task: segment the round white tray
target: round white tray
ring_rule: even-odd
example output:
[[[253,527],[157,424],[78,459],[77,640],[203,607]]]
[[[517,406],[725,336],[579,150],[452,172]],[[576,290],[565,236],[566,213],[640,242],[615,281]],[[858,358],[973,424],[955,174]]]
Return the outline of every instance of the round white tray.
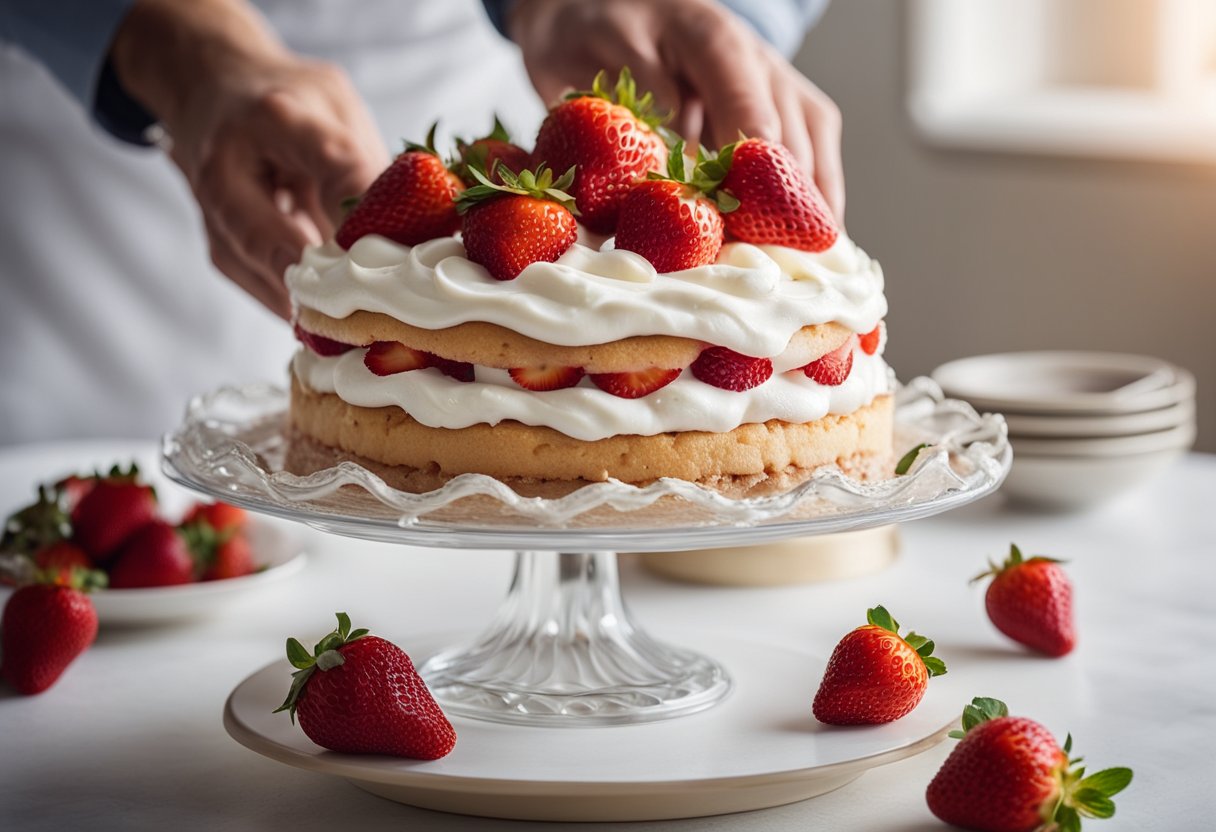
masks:
[[[252,674],[233,691],[224,708],[224,726],[238,742],[266,757],[300,768],[342,777],[373,793],[414,806],[464,814],[543,821],[631,821],[706,816],[772,807],[816,796],[846,785],[868,769],[918,754],[942,740],[959,715],[959,699],[933,679],[923,702],[905,718],[883,726],[836,728],[820,724],[811,716],[810,703],[825,664],[825,657],[777,646],[702,633],[676,632],[673,639],[714,654],[737,680],[733,694],[714,708],[689,716],[650,724],[576,730],[514,726],[454,717],[458,740],[454,752],[439,761],[419,762],[388,757],[334,754],[313,744],[285,713],[273,713],[289,687],[291,667],[283,660]]]

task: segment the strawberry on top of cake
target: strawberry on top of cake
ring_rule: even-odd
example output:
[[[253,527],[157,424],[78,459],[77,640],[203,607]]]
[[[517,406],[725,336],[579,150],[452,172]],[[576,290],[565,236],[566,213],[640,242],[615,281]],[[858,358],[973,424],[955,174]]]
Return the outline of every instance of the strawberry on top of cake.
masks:
[[[407,490],[427,490],[460,473],[486,473],[518,486],[542,481],[572,485],[611,478],[638,484],[668,475],[736,493],[756,493],[795,483],[826,464],[865,479],[887,475],[891,454],[890,372],[882,358],[886,306],[881,269],[841,232],[816,188],[783,145],[751,137],[686,159],[684,143],[662,131],[625,70],[611,92],[598,77],[592,91],[573,94],[549,112],[531,153],[510,142],[500,125],[486,138],[459,143],[460,156],[448,163],[434,149],[433,131],[426,145],[409,145],[353,207],[332,242],[310,249],[288,272],[301,348],[293,362],[292,407],[296,467],[304,470],[354,458]]]

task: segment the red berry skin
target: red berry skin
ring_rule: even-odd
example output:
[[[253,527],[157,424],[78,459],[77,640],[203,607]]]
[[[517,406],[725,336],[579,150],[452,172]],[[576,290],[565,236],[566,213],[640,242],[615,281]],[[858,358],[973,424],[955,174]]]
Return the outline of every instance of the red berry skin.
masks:
[[[616,231],[615,248],[639,253],[661,273],[668,273],[715,263],[723,243],[724,231],[722,216],[713,201],[698,194],[694,189],[670,180],[644,180],[633,186],[622,202]]]
[[[835,221],[821,194],[785,146],[754,137],[742,141],[735,147],[728,172],[721,186],[739,201],[739,207],[724,216],[726,232],[736,239],[755,244],[773,244],[814,252],[824,251],[834,244],[839,234]]]
[[[202,576],[201,580],[218,580],[241,577],[252,573],[255,569],[252,547],[245,537],[238,533],[216,547],[214,559]]]
[[[101,480],[81,500],[71,515],[72,541],[82,547],[95,563],[104,564],[112,560],[118,549],[133,533],[156,517],[156,498],[150,486],[124,481]]]
[[[989,618],[1000,631],[1015,641],[1051,657],[1065,656],[1075,648],[1076,640],[1072,603],[1072,584],[1058,563],[1045,559],[1032,558],[1017,565],[1004,569],[991,582],[986,592],[985,602]]]
[[[681,369],[649,368],[641,371],[610,373],[589,374],[588,378],[600,389],[617,397],[629,399],[642,398],[670,384],[682,373]]]
[[[833,651],[813,703],[813,713],[820,722],[835,725],[883,724],[901,718],[914,709],[924,696],[929,676],[927,668],[919,655],[903,638],[881,627],[867,624],[847,633]]]
[[[838,386],[846,380],[851,372],[854,357],[853,352],[854,341],[851,337],[846,343],[837,349],[808,364],[803,369],[805,375],[817,383],[827,386]]]
[[[307,681],[297,703],[296,716],[305,734],[317,744],[334,751],[361,754],[386,754],[424,760],[438,759],[450,753],[456,742],[456,733],[415,669],[408,655],[390,642],[375,636],[364,636],[337,648],[344,662],[327,670],[317,669]]]
[[[19,588],[10,598],[0,619],[0,648],[3,652],[0,673],[20,694],[29,695],[43,692],[56,682],[68,666],[95,640],[98,629],[98,620],[92,602],[84,592],[64,586],[36,584]]]
[[[292,328],[296,338],[313,352],[323,357],[331,357],[343,354],[355,348],[355,345],[347,344],[304,330],[297,321]]]
[[[532,262],[555,262],[577,240],[577,222],[569,210],[552,200],[520,195],[506,195],[475,205],[466,212],[463,219],[463,237],[468,259],[484,266],[496,280],[514,280]]]
[[[881,330],[882,328],[881,323],[869,332],[859,336],[859,345],[863,352],[869,355],[874,355],[879,347],[881,340]]]
[[[724,347],[710,347],[703,351],[689,368],[693,375],[700,380],[715,387],[739,392],[747,390],[762,384],[771,377],[773,369],[771,359],[749,357]]]
[[[113,589],[121,589],[166,586],[190,583],[193,579],[194,563],[185,540],[172,526],[160,519],[146,524],[128,539],[117,555],[110,571],[109,587]]]
[[[500,161],[504,167],[516,174],[533,167],[531,153],[510,142],[494,138],[482,138],[461,149],[461,159],[467,165],[476,161],[488,175],[492,182],[501,184],[501,178],[495,170]],[[469,174],[463,178],[464,184],[472,186],[479,183]]]
[[[94,564],[83,549],[67,541],[60,541],[38,551],[34,558],[35,565],[39,568],[45,570],[53,570],[62,575],[69,574],[72,568],[90,569],[94,568]]]
[[[375,181],[346,217],[336,232],[335,241],[344,249],[349,249],[358,239],[370,234],[378,234],[401,244],[413,246],[436,238],[453,235],[461,225],[452,199],[465,188],[459,178],[447,168],[437,155],[423,150],[409,150],[399,155]]]
[[[977,725],[961,739],[927,788],[926,799],[932,813],[946,823],[983,832],[1031,832],[1040,828],[1049,816],[1061,791],[1060,772],[1067,767],[1067,758],[1050,733],[1040,724],[1026,718],[1006,716]]]
[[[213,503],[199,503],[195,505],[183,520],[183,524],[192,522],[205,521],[216,531],[222,533],[232,531],[238,531],[244,529],[247,523],[247,515],[244,509],[222,502]]]
[[[615,232],[622,203],[631,188],[649,172],[661,172],[666,169],[667,149],[661,136],[626,107],[596,96],[583,96],[565,102],[552,109],[540,128],[533,153],[533,160],[547,164],[551,170],[563,171],[577,165],[578,172],[569,192],[575,199],[581,213],[580,220],[589,229],[602,235]]]

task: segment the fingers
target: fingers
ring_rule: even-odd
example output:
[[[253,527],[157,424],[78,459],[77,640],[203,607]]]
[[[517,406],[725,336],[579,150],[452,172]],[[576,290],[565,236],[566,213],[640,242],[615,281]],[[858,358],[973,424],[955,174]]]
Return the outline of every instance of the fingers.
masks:
[[[218,270],[253,297],[274,314],[286,320],[290,319],[291,309],[289,295],[283,282],[248,264],[236,251],[229,236],[220,228],[210,221],[205,221],[212,261]]]
[[[843,224],[846,198],[844,173],[841,151],[842,120],[836,105],[815,87],[815,94],[804,100],[803,110],[805,115],[805,122],[814,151],[813,177],[838,222]]]
[[[774,78],[773,88],[776,105],[781,118],[781,141],[793,155],[801,168],[809,173],[814,170],[815,153],[802,100],[797,89],[791,85],[781,83],[781,78]]]

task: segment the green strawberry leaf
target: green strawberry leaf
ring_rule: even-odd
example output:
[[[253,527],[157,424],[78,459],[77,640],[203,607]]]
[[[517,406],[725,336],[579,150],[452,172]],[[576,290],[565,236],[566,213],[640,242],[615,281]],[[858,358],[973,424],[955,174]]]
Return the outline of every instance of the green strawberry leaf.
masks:
[[[1115,806],[1112,800],[1095,789],[1079,789],[1071,795],[1070,802],[1079,814],[1087,817],[1098,818],[1109,818],[1115,814]]]
[[[932,641],[925,637],[911,631],[904,639],[913,649],[920,653],[923,646],[927,644],[931,647],[927,652],[921,654],[922,657],[931,654],[932,650]]]
[[[975,697],[970,704],[964,707],[962,718],[962,724],[964,732],[968,732],[978,725],[996,718],[1008,716],[1008,708],[1004,702],[996,698]]]
[[[895,474],[901,476],[906,474],[910,469],[915,461],[921,450],[932,446],[927,443],[920,443],[905,454],[898,462],[895,469]]]
[[[1081,828],[1081,820],[1077,811],[1067,806],[1061,806],[1057,811],[1055,817],[1057,832],[1080,832]]]
[[[370,631],[366,628],[360,628],[351,632],[347,638],[347,644],[367,635]]]
[[[867,622],[872,625],[878,626],[893,633],[898,634],[899,629],[898,624],[884,607],[880,605],[874,608],[867,610]]]
[[[1124,790],[1132,782],[1133,774],[1132,769],[1125,767],[1114,767],[1100,771],[1082,779],[1077,784],[1078,790],[1091,789],[1106,797],[1112,796]]]
[[[1067,733],[1064,745],[1063,744],[1062,749],[1066,755],[1071,754],[1072,744],[1072,740],[1071,733]],[[1079,759],[1076,761],[1069,761],[1071,762],[1075,762],[1079,761]]]
[[[349,616],[344,612],[338,612],[336,616],[338,623],[337,632],[343,641],[346,640],[351,628],[351,622]]]
[[[928,672],[930,677],[945,675],[948,671],[946,665],[942,659],[935,657],[923,657],[923,662]]]
[[[310,668],[315,664],[315,659],[301,643],[297,639],[288,637],[286,645],[286,650],[289,662],[298,669],[302,670]]]
[[[1009,559],[1006,562],[1006,567],[1022,563],[1024,559],[1020,549],[1016,544],[1011,543]]]

